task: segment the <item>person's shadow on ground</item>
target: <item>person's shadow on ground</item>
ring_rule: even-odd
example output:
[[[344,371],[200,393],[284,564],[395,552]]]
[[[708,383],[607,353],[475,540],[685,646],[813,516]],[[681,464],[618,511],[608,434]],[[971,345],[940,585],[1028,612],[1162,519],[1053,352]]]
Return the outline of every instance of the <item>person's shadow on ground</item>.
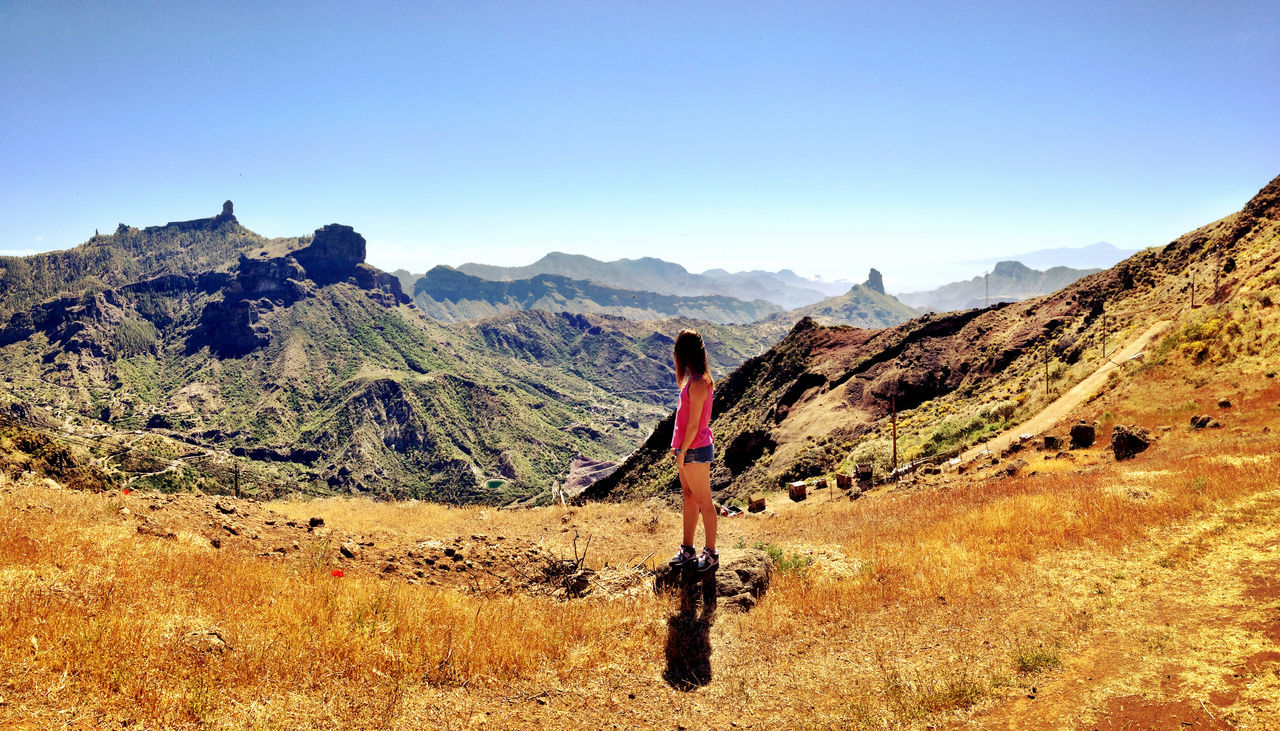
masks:
[[[717,582],[715,572],[701,575],[690,569],[672,571],[669,580],[678,593],[679,602],[678,611],[668,619],[668,635],[665,648],[666,668],[662,677],[672,688],[683,691],[690,691],[710,683],[712,677],[710,631],[715,619]],[[699,598],[703,599],[701,615],[697,607]]]

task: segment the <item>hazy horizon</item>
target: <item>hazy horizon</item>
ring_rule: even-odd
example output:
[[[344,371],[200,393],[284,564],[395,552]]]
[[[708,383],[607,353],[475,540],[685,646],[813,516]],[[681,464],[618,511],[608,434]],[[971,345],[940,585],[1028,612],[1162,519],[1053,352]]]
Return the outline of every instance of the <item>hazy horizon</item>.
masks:
[[[1025,252],[1008,252],[1004,254],[977,260],[937,262],[937,266],[926,269],[933,274],[933,280],[923,276],[917,281],[930,282],[919,287],[923,289],[931,289],[942,284],[971,279],[975,276],[979,276],[998,261],[1019,260],[1027,254],[1039,254],[1043,252],[1066,250],[1088,250],[1103,245],[1119,252],[1129,251],[1117,248],[1108,242],[1095,242],[1087,245],[1072,247],[1061,247]],[[849,276],[791,271],[801,278],[830,283],[846,282],[851,285],[864,283],[871,268],[880,268],[870,263],[860,276]],[[439,262],[423,269],[411,269],[388,262],[380,264],[371,257],[369,262],[387,271],[406,270],[413,274],[422,274],[434,266],[443,265],[457,268],[467,264],[494,264],[494,262],[477,261]],[[587,256],[602,261],[635,260],[643,258],[627,256],[604,260],[582,252],[553,250],[528,261],[516,261],[499,264],[505,267],[521,267],[531,265],[552,253]],[[786,267],[775,269],[740,269],[722,266],[709,269],[692,269],[680,262],[654,257],[683,267],[692,274],[704,274],[709,271],[722,269],[732,274],[759,271],[776,274],[790,268]],[[891,286],[887,284],[886,288],[890,293],[912,291],[906,288]],[[893,279],[890,273],[881,271],[887,283],[891,283]],[[945,272],[955,272],[954,277],[947,280]],[[1043,270],[1048,267],[1027,265],[1031,268]],[[1093,265],[1083,264],[1075,268],[1089,268]],[[966,275],[958,274],[965,271],[972,272]]]

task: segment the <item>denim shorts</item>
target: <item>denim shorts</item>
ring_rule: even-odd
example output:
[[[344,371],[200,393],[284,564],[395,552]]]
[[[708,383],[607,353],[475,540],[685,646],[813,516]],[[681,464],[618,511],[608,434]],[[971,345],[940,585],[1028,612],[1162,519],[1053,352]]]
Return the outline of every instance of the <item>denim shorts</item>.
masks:
[[[709,463],[713,461],[714,457],[714,444],[709,444],[702,447],[692,448],[687,451],[684,460],[685,464],[700,463]]]

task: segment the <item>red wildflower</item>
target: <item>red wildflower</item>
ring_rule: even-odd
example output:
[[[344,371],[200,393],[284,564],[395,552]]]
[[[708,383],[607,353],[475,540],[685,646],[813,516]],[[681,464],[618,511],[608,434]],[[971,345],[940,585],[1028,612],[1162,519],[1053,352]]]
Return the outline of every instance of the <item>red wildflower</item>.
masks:
[[[335,577],[344,577],[344,572],[340,569],[335,569],[331,571],[331,575]]]

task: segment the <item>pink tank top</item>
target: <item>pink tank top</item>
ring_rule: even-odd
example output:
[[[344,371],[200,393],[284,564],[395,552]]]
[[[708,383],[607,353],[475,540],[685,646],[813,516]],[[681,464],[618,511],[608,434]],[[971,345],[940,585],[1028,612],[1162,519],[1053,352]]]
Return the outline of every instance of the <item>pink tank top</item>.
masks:
[[[709,387],[698,419],[697,432],[690,446],[691,449],[707,446],[713,443],[713,438],[710,426],[713,396],[713,387]],[[683,444],[686,432],[686,425],[689,421],[690,401],[688,383],[681,390],[676,416],[672,442],[672,448],[680,448]]]

